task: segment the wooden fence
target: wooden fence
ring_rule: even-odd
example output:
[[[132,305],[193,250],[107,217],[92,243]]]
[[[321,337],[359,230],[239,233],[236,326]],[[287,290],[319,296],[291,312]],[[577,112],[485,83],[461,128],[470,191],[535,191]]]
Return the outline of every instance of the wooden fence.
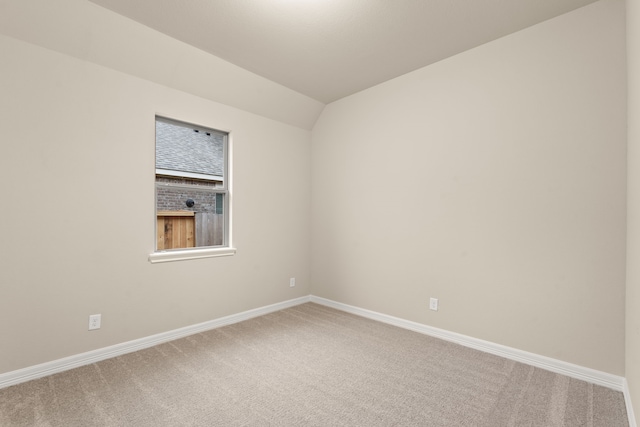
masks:
[[[205,212],[196,212],[195,217],[196,246],[219,246],[224,244],[224,215],[220,214]]]
[[[179,211],[157,211],[157,250],[211,246],[221,246],[224,242],[224,215],[220,214],[203,212]]]

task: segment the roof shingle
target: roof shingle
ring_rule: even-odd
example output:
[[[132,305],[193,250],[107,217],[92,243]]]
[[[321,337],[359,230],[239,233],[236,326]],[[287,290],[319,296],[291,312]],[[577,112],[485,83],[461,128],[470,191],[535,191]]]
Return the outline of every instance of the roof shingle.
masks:
[[[224,172],[223,149],[224,134],[218,131],[203,129],[156,120],[156,169],[160,169],[201,174],[213,176],[222,177]]]

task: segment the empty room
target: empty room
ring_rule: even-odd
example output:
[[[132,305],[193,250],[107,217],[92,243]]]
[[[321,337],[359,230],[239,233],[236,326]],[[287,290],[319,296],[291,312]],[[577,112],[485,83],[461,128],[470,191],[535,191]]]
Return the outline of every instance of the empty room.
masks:
[[[0,426],[637,426],[640,397],[640,0],[237,0],[0,0],[0,177],[3,187],[0,264]]]

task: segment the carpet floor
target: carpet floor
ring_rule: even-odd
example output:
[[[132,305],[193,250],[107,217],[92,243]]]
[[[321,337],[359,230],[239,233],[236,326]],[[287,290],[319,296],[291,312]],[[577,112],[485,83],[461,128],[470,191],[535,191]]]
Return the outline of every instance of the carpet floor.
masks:
[[[441,340],[311,303],[277,312],[0,390],[0,426],[88,427],[93,426],[295,426],[577,426],[609,427],[628,426],[624,400],[622,393]]]

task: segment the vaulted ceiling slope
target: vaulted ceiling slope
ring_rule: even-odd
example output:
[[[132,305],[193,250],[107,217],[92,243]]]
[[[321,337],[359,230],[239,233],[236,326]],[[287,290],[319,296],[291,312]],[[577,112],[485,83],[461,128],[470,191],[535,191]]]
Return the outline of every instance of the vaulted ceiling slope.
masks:
[[[0,59],[7,50],[17,49],[20,44],[25,43],[59,53],[99,67],[104,67],[173,89],[310,131],[322,111],[325,104],[229,62],[98,5],[86,0],[0,0]],[[57,69],[58,58],[42,52],[50,58],[53,78]],[[35,47],[22,46],[27,50]]]
[[[90,0],[97,4],[279,84],[326,104],[380,83],[591,3],[596,0]]]

